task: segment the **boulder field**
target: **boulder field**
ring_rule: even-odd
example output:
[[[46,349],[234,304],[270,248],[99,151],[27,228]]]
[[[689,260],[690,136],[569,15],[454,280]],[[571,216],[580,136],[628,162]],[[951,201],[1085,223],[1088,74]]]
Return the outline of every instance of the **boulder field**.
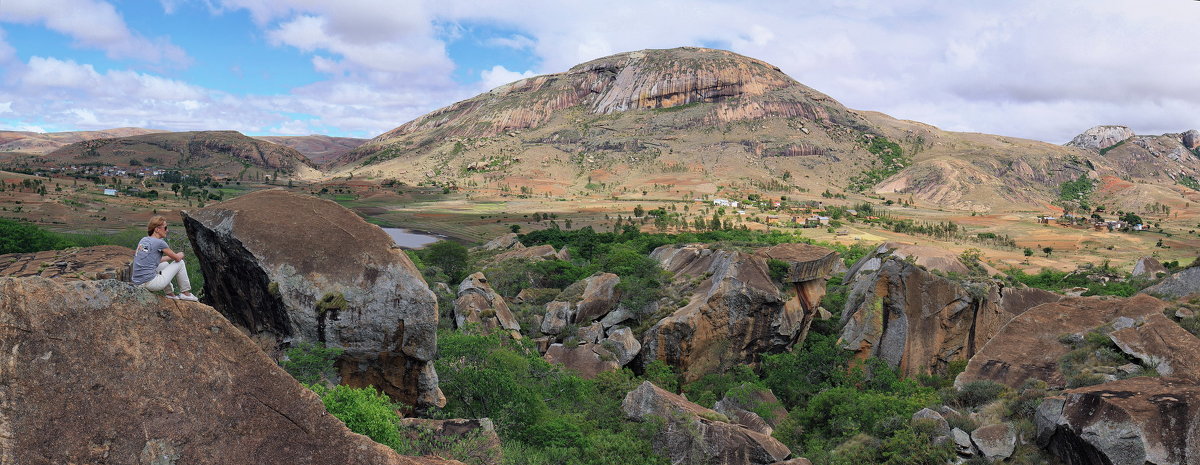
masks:
[[[167,464],[450,464],[459,462],[399,456],[393,451],[347,429],[340,420],[328,414],[317,396],[297,382],[224,317],[208,305],[166,299],[116,280],[59,282],[40,277],[0,279],[0,464],[110,463]]]
[[[338,364],[341,383],[353,386],[374,385],[398,401],[418,407],[444,404],[432,362],[436,351],[437,299],[406,254],[380,229],[333,202],[279,190],[264,190],[183,214],[188,234],[205,276],[204,301],[251,334],[274,337],[281,346],[302,342],[317,342],[345,350]]]

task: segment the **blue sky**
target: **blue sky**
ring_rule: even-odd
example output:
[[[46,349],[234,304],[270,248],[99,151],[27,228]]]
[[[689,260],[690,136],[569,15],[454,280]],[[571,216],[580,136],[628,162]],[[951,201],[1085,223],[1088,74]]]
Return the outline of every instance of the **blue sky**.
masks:
[[[0,1],[0,130],[61,131],[134,126],[173,130],[231,129],[254,135],[325,134],[371,138],[422,114],[525,76],[564,71],[574,64],[622,51],[694,45],[724,48],[773,63],[798,80],[856,109],[878,111],[952,130],[986,132],[1062,143],[1095,124],[1124,124],[1148,135],[1200,128],[1200,32],[1193,26],[1200,17],[1200,2],[1177,0],[1148,3],[1106,0],[980,2],[906,1],[887,2],[690,0],[578,2],[547,1],[293,0],[5,0]]]

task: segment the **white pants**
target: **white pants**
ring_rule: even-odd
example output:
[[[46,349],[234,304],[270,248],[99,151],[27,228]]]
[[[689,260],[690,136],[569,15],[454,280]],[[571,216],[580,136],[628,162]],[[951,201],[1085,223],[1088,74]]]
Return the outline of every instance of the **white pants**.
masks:
[[[142,284],[141,286],[153,291],[162,290],[166,288],[170,288],[169,293],[174,294],[174,288],[171,284],[172,278],[175,278],[183,292],[189,292],[191,288],[185,265],[183,260],[171,262],[162,262],[156,267],[157,276],[150,281]]]

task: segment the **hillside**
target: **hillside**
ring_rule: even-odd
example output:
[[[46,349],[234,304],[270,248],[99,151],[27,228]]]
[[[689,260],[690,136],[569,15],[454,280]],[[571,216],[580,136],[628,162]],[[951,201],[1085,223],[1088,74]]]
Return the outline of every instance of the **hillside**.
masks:
[[[214,176],[235,177],[253,168],[267,174],[277,172],[297,177],[311,176],[317,172],[307,158],[292,148],[251,138],[235,131],[198,131],[165,133],[91,140],[68,145],[46,155],[47,160],[58,165],[89,164],[110,165],[124,167],[154,167],[163,169],[202,173]]]
[[[768,63],[721,50],[682,48],[622,53],[577,65],[566,72],[523,79],[424,115],[379,136],[334,161],[331,177],[352,174],[466,188],[481,196],[513,194],[575,197],[648,196],[679,199],[718,194],[734,197],[755,193],[804,197],[823,192],[862,192],[933,207],[978,211],[1041,211],[1057,198],[1059,186],[1082,175],[1097,180],[1109,175],[1143,183],[1143,174],[1092,150],[995,135],[947,132],[926,124],[900,120],[882,114],[849,109],[830,97],[801,84]],[[1144,182],[1161,182],[1156,176],[1144,176]]]
[[[338,158],[368,141],[368,139],[341,137],[335,137],[317,134],[305,136],[259,136],[254,138],[293,148],[305,156],[316,165],[322,165]]]
[[[45,133],[18,131],[0,131],[0,152],[21,152],[31,154],[45,154],[70,144],[83,141],[104,138],[111,138],[151,134],[166,132],[161,130],[128,127],[94,131],[80,131]]]

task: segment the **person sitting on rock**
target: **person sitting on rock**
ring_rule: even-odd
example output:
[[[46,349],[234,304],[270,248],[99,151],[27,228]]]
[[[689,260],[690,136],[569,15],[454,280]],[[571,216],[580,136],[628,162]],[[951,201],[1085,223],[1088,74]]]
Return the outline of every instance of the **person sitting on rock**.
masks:
[[[191,288],[184,260],[184,254],[172,251],[164,239],[169,234],[166,219],[162,216],[153,216],[147,224],[147,235],[139,241],[135,254],[131,279],[134,284],[155,291],[170,288],[166,293],[166,298],[190,301],[198,301],[197,297],[190,293]],[[176,296],[171,282],[172,278],[177,280],[182,292]]]

